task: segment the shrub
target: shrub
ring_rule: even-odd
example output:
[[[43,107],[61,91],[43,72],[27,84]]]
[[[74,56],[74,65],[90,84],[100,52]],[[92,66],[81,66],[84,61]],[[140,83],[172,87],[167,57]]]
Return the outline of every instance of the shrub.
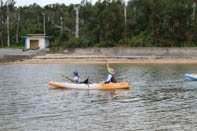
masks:
[[[72,38],[67,41],[63,43],[63,47],[66,48],[81,48],[79,47],[84,48],[88,46],[87,41],[83,40],[79,38],[72,37]]]
[[[133,47],[142,47],[153,46],[154,44],[153,39],[152,41],[151,35],[146,32],[143,32],[139,34],[140,35],[135,36],[128,40],[128,46]]]

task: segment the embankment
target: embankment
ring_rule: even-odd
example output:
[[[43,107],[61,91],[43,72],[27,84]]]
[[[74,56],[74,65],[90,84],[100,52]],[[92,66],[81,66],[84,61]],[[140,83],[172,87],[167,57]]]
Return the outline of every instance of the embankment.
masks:
[[[10,62],[23,59],[30,59],[35,56],[41,55],[45,55],[48,51],[48,49],[32,50],[24,51],[21,49],[0,49],[0,62]]]
[[[101,64],[105,63],[105,59],[107,59],[109,63],[122,63],[143,64],[197,64],[197,48],[86,48],[84,49],[78,48],[74,49],[68,49],[58,53],[48,53],[41,51],[41,53],[38,51],[33,53],[28,51],[26,56],[24,53],[20,54],[20,50],[18,54],[12,55],[6,55],[3,57],[9,60],[15,59],[14,60],[20,59],[18,60],[20,61],[15,61],[8,64]],[[25,60],[19,60],[23,58]],[[42,53],[44,55],[40,55]]]
[[[120,57],[137,58],[158,58],[197,58],[197,47],[189,48],[164,48],[150,47],[140,48],[142,47],[136,48],[118,47],[116,48],[87,48],[83,49],[83,48],[70,49],[64,50],[64,53],[71,54],[90,55],[104,55],[114,57]]]

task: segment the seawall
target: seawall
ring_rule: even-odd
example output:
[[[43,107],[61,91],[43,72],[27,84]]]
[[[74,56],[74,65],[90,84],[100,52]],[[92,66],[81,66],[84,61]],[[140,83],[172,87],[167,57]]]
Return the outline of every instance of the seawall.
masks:
[[[142,47],[136,48],[118,47],[114,48],[84,48],[68,49],[64,50],[64,53],[69,54],[94,55],[104,55],[112,57],[120,57],[137,58],[158,58],[197,58],[197,47],[187,48],[166,48],[150,47],[140,48]]]
[[[24,64],[28,64],[32,63],[39,64],[45,63],[46,64],[66,64],[71,63],[69,64],[76,63],[103,63],[105,58],[107,58],[108,62],[113,63],[178,63],[183,64],[190,63],[197,64],[197,47],[193,48],[151,48],[126,48],[120,47],[122,48],[85,48],[67,49],[63,51],[56,53],[50,53],[48,49],[34,50],[25,51],[21,50],[10,50],[0,49],[0,62],[6,63],[7,62],[19,63]]]
[[[44,49],[34,50],[23,51],[22,49],[0,49],[0,62],[8,62],[24,59],[29,59],[35,56],[40,55],[45,55],[48,51],[48,49]]]

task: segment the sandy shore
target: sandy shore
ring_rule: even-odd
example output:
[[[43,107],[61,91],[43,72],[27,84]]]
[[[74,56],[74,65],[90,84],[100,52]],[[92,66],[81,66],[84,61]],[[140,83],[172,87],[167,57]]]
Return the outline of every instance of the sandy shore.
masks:
[[[129,64],[197,64],[197,58],[162,58],[142,56],[138,57],[137,56],[133,57],[108,57],[100,55],[82,55],[56,54],[47,54],[43,56],[36,56],[30,59],[26,59],[20,60],[14,62],[2,63],[3,64],[104,64],[105,62],[104,58],[105,59],[107,59],[108,63],[117,64],[122,64],[120,63]]]

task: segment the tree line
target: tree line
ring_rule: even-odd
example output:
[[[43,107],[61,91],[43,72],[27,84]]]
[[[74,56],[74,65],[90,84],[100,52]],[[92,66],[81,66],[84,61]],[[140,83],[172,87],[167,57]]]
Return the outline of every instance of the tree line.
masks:
[[[61,4],[52,4],[42,7],[36,4],[16,8],[14,0],[8,0],[4,2],[0,0],[0,47],[20,44],[24,44],[24,40],[20,37],[29,34],[38,34],[42,33],[51,36],[51,47],[72,48],[80,47],[84,48],[89,47],[189,47],[197,46],[197,35],[196,0],[129,0],[127,4],[122,0],[99,0],[94,4],[86,0],[84,0],[79,4],[75,5],[73,4],[69,5]]]

